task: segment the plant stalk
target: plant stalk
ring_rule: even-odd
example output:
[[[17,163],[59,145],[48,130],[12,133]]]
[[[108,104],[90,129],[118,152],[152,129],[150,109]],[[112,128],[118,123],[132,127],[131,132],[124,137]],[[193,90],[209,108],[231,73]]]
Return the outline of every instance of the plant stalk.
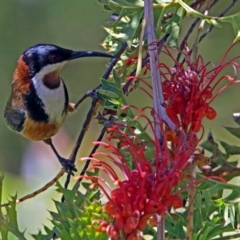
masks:
[[[152,0],[144,0],[144,9],[143,30],[146,26],[146,32],[148,48],[149,58],[151,73],[151,77],[153,92],[153,105],[154,111],[153,115],[154,121],[154,127],[156,135],[160,142],[162,136],[159,121],[162,120],[172,129],[176,128],[175,127],[174,123],[170,120],[166,113],[164,106],[164,99],[163,95],[161,77],[160,72],[158,68],[159,64],[159,55],[157,43],[158,43],[157,38],[156,40],[153,12],[153,4]],[[157,240],[165,240],[165,228],[164,215],[159,216],[159,222],[157,228]]]
[[[194,213],[195,199],[197,188],[196,190],[196,185],[194,185],[189,189],[188,194],[188,198],[189,204],[187,214],[187,227],[186,240],[192,240],[193,231],[194,225],[193,221]],[[193,161],[191,165],[191,181],[196,181],[196,165],[194,161]]]

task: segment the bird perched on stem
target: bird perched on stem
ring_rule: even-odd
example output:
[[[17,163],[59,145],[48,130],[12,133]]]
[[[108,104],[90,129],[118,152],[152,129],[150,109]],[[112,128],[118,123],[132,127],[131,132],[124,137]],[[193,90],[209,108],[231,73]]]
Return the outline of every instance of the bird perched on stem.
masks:
[[[6,122],[10,129],[20,134],[27,139],[39,141],[41,140],[50,145],[62,166],[69,172],[76,171],[74,164],[60,156],[56,150],[51,140],[51,137],[56,134],[62,125],[68,113],[75,110],[75,105],[69,102],[68,92],[64,83],[59,75],[62,68],[67,62],[76,59],[86,57],[102,57],[113,58],[113,56],[105,53],[86,51],[75,51],[59,47],[55,45],[47,44],[38,44],[28,49],[19,57],[16,68],[13,75],[12,90],[5,109],[4,115]]]

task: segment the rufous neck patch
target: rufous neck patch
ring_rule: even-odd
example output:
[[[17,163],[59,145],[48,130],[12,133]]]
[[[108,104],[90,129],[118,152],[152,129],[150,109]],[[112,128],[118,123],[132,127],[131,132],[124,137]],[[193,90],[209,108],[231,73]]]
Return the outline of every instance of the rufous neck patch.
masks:
[[[29,69],[27,65],[23,59],[22,55],[18,60],[17,64],[17,68],[15,70],[13,75],[13,79],[12,84],[15,91],[15,94],[21,94],[25,93],[29,91],[29,87],[31,83],[31,81],[29,73]]]
[[[20,80],[25,81],[23,80],[29,81],[29,69],[27,65],[23,59],[22,55],[18,60],[17,65],[17,67],[14,72],[13,81],[16,80]]]

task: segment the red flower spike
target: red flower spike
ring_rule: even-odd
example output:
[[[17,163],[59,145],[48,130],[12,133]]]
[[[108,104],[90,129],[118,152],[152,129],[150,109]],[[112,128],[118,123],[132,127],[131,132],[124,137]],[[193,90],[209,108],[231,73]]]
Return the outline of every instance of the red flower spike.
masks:
[[[115,143],[94,142],[103,147],[108,153],[99,153],[90,158],[83,159],[93,161],[91,169],[97,169],[107,174],[115,184],[113,189],[106,181],[98,176],[81,176],[92,181],[94,187],[98,186],[107,197],[107,202],[104,209],[110,218],[108,225],[99,221],[99,230],[107,232],[109,238],[117,238],[120,234],[129,240],[136,239],[142,239],[142,232],[148,224],[155,226],[159,220],[159,215],[164,216],[170,207],[177,208],[182,207],[181,193],[205,179],[198,180],[192,184],[191,179],[186,187],[179,188],[180,181],[190,178],[186,171],[189,166],[188,162],[197,151],[196,147],[199,141],[198,135],[196,133],[202,129],[202,122],[203,118],[214,119],[218,113],[209,105],[227,87],[240,81],[227,75],[219,76],[222,70],[228,66],[232,66],[236,69],[240,69],[240,65],[236,62],[239,57],[224,63],[226,55],[216,67],[210,69],[210,64],[204,64],[202,56],[198,57],[196,62],[191,62],[190,52],[187,47],[184,53],[187,62],[183,65],[176,62],[168,47],[164,47],[164,52],[173,62],[174,68],[168,66],[163,63],[159,64],[163,82],[164,106],[169,117],[176,125],[174,131],[170,130],[166,123],[162,122],[160,115],[155,122],[148,117],[155,115],[154,109],[147,107],[139,109],[130,105],[122,107],[123,111],[130,108],[139,113],[131,121],[146,121],[145,127],[141,131],[151,131],[149,135],[154,137],[150,140],[142,139],[142,134],[137,135],[135,130],[128,123],[120,124],[116,122],[108,130],[108,140]],[[217,92],[217,85],[225,79],[229,82]],[[155,130],[156,124],[161,133],[161,141],[157,138]],[[99,156],[107,159],[108,161],[95,159]],[[133,164],[129,166],[129,158]],[[110,167],[108,160],[112,163]]]
[[[140,114],[138,118],[143,117],[147,122],[147,124],[153,132],[154,140],[147,142],[142,142],[130,127],[125,126],[125,131],[121,130],[123,126],[117,124],[111,128],[110,136],[114,136],[114,140],[118,139],[123,142],[128,146],[125,150],[131,158],[136,168],[132,170],[128,165],[123,153],[117,148],[112,145],[102,142],[97,143],[110,151],[110,156],[106,153],[98,153],[94,154],[94,158],[87,158],[93,162],[92,168],[96,168],[110,175],[114,180],[116,188],[111,190],[110,196],[108,195],[108,201],[105,206],[105,210],[112,222],[107,226],[108,230],[107,233],[109,237],[114,235],[111,230],[113,225],[123,236],[130,239],[136,237],[136,233],[140,233],[145,228],[148,221],[154,222],[153,218],[158,214],[164,215],[168,208],[172,206],[176,208],[181,205],[180,197],[173,193],[173,191],[183,176],[182,172],[187,165],[187,161],[195,150],[196,145],[192,143],[196,138],[194,134],[188,134],[187,137],[180,131],[176,133],[168,130],[168,133],[162,132],[164,137],[160,145],[159,141],[155,135],[153,124],[143,111],[149,110],[153,110],[149,108],[139,110]],[[99,156],[106,157],[115,164],[118,170],[122,171],[123,180],[118,179],[114,166],[108,166],[108,162],[95,159]],[[103,184],[107,184],[101,178],[92,176],[84,176],[94,182],[95,186],[98,186],[106,195],[106,190],[104,190]],[[146,157],[146,151],[148,151],[148,145],[154,148],[153,160],[149,161]],[[168,147],[167,141],[171,142],[171,152]],[[159,122],[160,129],[163,129],[163,123]],[[102,181],[96,181],[97,179]]]
[[[186,134],[190,131],[197,132],[201,129],[202,119],[205,117],[211,120],[215,118],[217,113],[214,109],[209,106],[212,101],[224,90],[229,86],[236,83],[239,83],[240,81],[228,75],[219,76],[222,70],[231,65],[235,69],[240,69],[240,64],[235,60],[239,60],[239,56],[233,59],[224,63],[227,54],[236,43],[230,47],[219,63],[215,68],[211,69],[209,63],[205,64],[201,56],[198,57],[196,62],[191,62],[190,51],[187,47],[185,52],[181,52],[186,56],[186,66],[183,65],[176,62],[174,57],[169,50],[171,47],[164,46],[164,52],[173,62],[174,68],[169,67],[162,63],[159,65],[159,69],[164,79],[163,85],[163,93],[165,101],[165,107],[168,115],[177,127],[182,127],[182,129]],[[224,80],[228,80],[230,82],[227,84],[217,92],[215,90],[218,84]]]

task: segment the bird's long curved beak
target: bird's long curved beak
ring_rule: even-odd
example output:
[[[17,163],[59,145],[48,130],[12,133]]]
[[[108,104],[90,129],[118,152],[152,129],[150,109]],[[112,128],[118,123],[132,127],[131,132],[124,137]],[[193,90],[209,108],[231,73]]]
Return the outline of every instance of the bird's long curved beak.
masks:
[[[102,57],[111,58],[115,58],[114,56],[109,54],[105,53],[90,51],[73,51],[71,55],[70,60],[77,59],[77,58],[90,57]]]

